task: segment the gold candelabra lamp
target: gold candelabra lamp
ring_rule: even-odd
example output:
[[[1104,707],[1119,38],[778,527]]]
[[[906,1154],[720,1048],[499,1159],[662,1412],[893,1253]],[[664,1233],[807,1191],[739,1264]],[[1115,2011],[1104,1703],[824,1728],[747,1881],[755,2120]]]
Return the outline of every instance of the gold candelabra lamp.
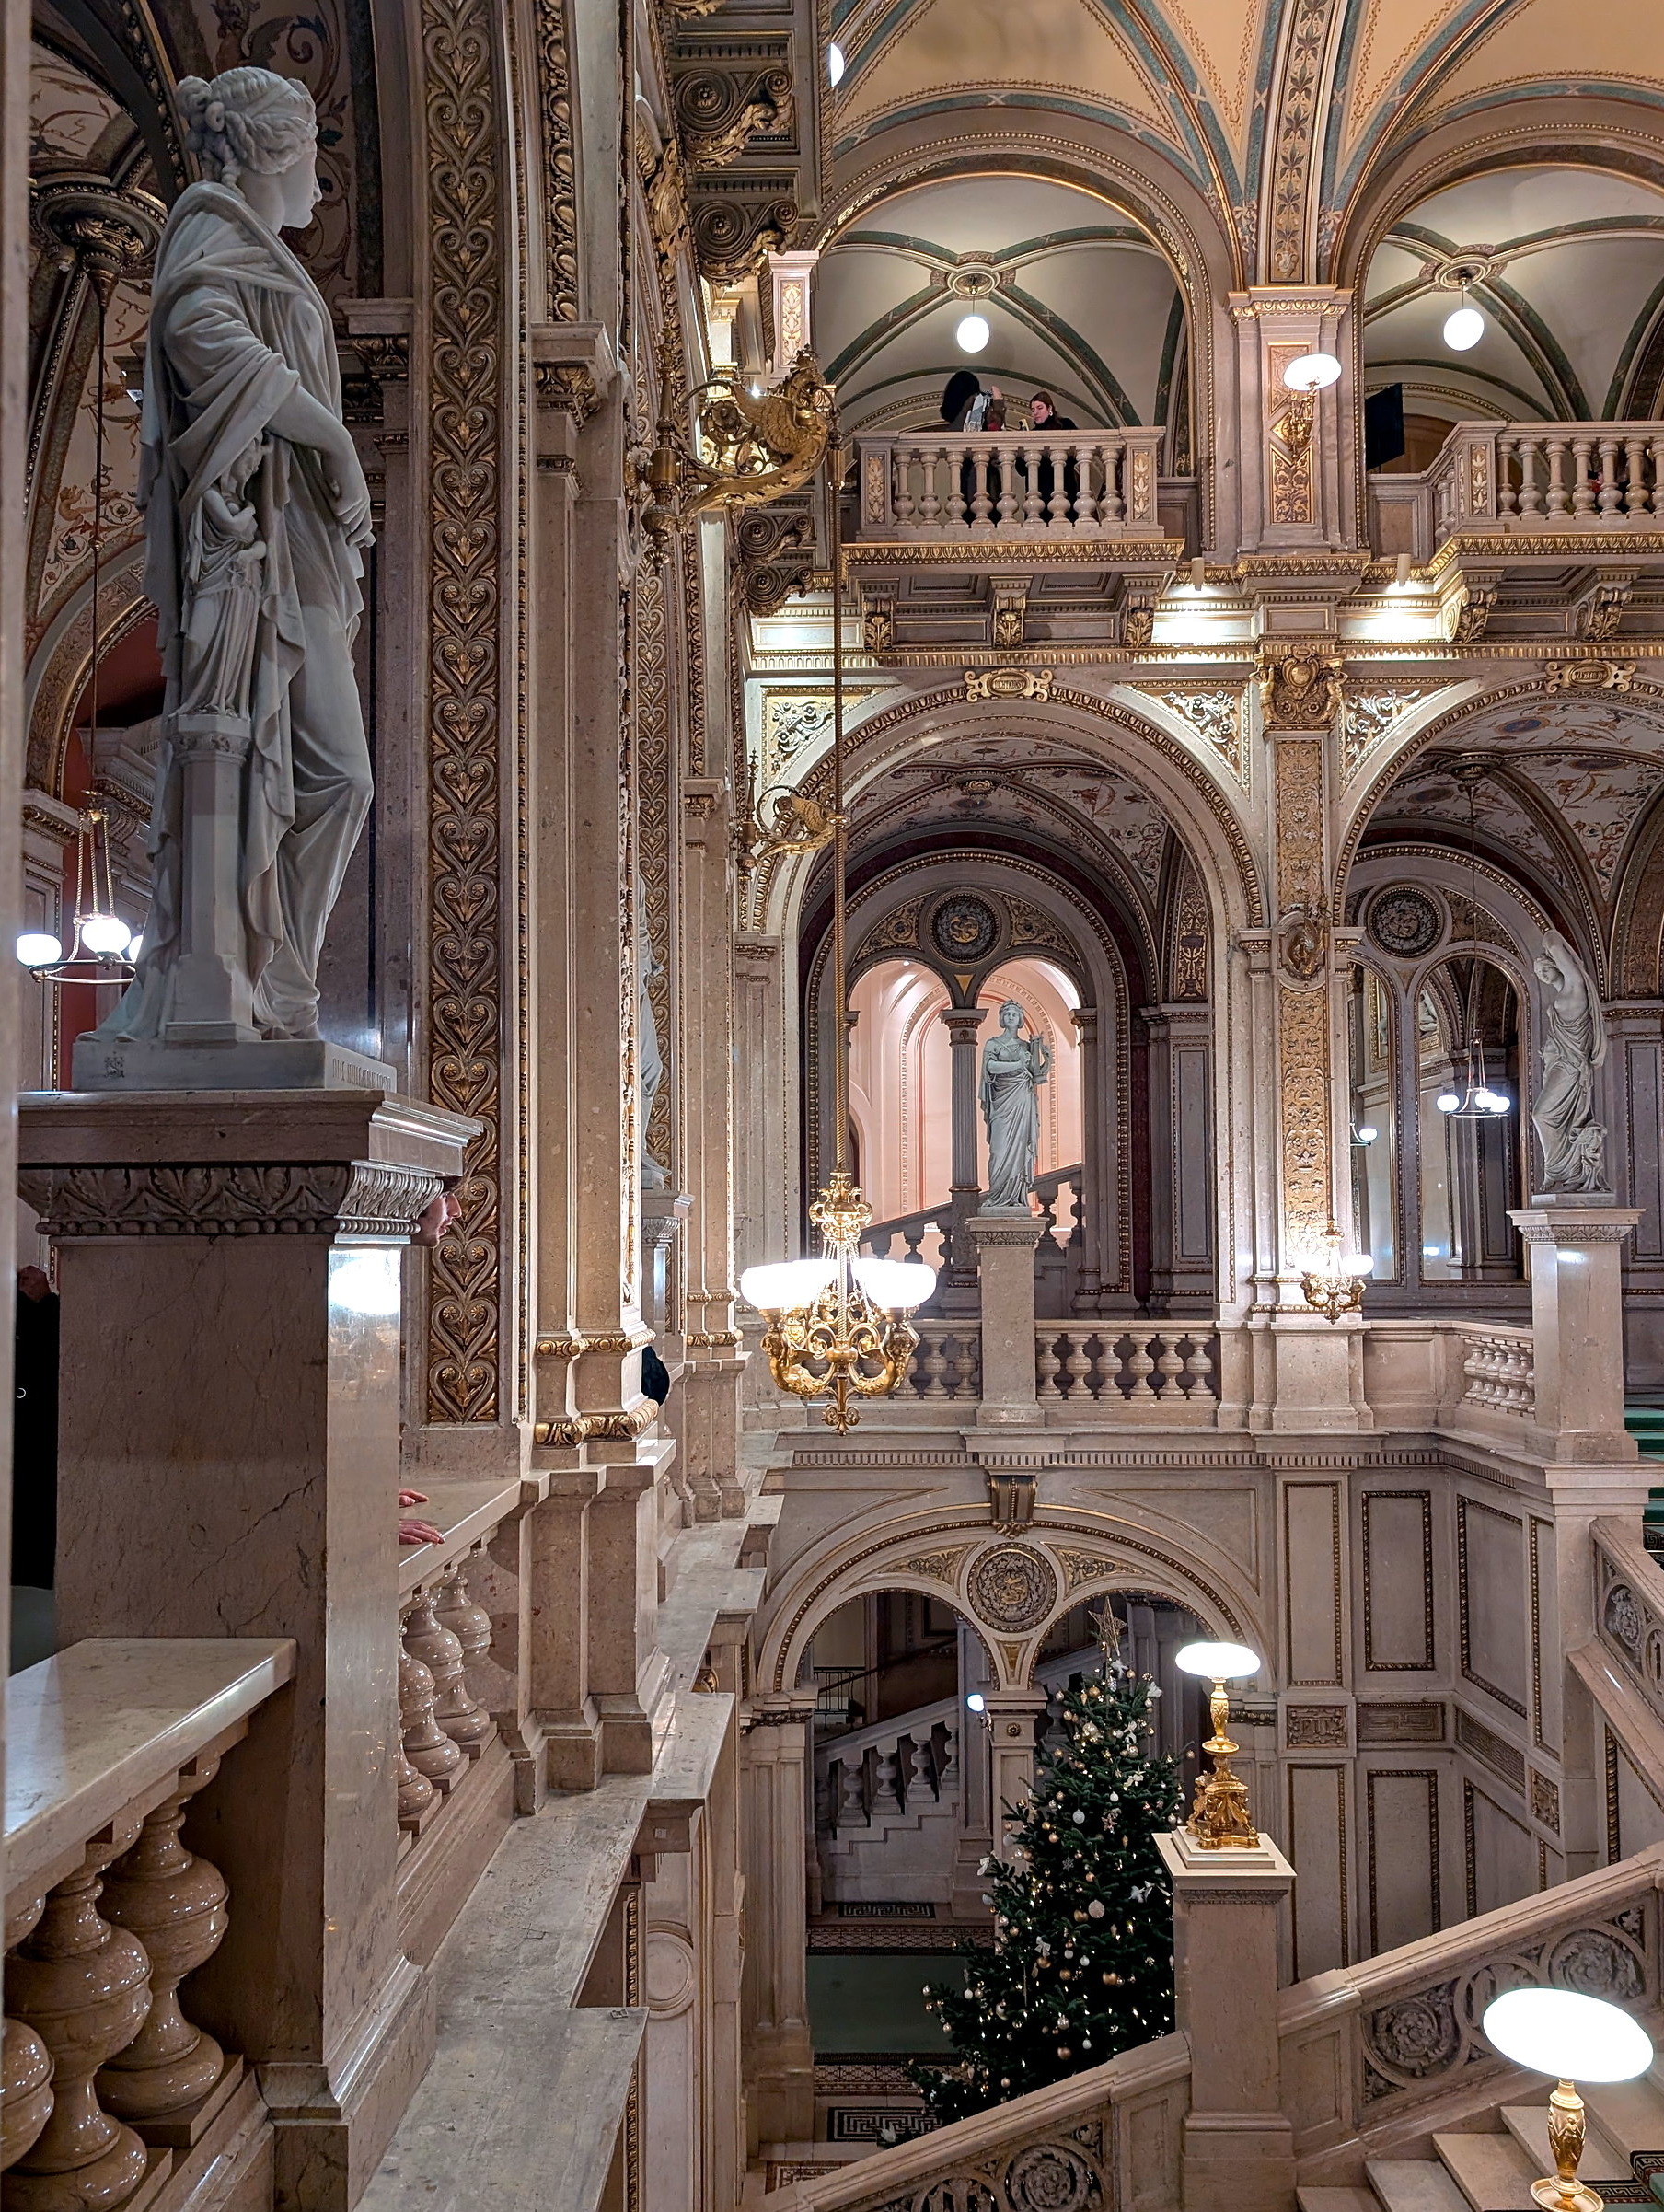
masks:
[[[1174,1664],[1183,1672],[1212,1681],[1210,1709],[1212,1734],[1202,1747],[1212,1762],[1211,1771],[1198,1776],[1195,1801],[1186,1829],[1198,1849],[1259,1848],[1262,1841],[1249,1812],[1247,1786],[1229,1764],[1240,1748],[1226,1733],[1229,1713],[1228,1682],[1257,1675],[1263,1662],[1252,1649],[1236,1643],[1203,1641],[1185,1645],[1174,1656]]]
[[[826,1397],[824,1422],[841,1435],[859,1421],[859,1400],[893,1393],[904,1379],[919,1340],[908,1317],[935,1290],[935,1270],[918,1261],[896,1262],[862,1254],[859,1245],[872,1214],[848,1169],[849,1042],[847,969],[847,816],[844,795],[844,709],[842,555],[839,500],[844,467],[842,449],[830,441],[826,447],[833,630],[833,731],[830,807],[791,793],[776,803],[774,828],[757,822],[755,796],[742,838],[753,863],[767,851],[809,852],[830,844],[833,856],[832,957],[834,1161],[829,1179],[810,1209],[810,1222],[823,1240],[819,1257],[753,1267],[741,1275],[740,1292],[768,1321],[762,1345],[778,1387],[806,1401]]]
[[[1651,2039],[1630,2015],[1606,2000],[1559,1988],[1533,1987],[1511,1990],[1493,1999],[1482,2017],[1483,2034],[1505,2058],[1557,2081],[1549,2100],[1548,2140],[1556,2172],[1531,2183],[1531,2195],[1544,2212],[1602,2212],[1603,2197],[1577,2176],[1586,2140],[1586,2110],[1574,2081],[1610,2082],[1632,2079],[1650,2067],[1654,2054]]]
[[[1332,1218],[1321,1241],[1323,1250],[1316,1265],[1301,1273],[1301,1291],[1307,1305],[1322,1313],[1333,1326],[1346,1314],[1360,1309],[1367,1280],[1374,1265],[1372,1257],[1356,1250],[1346,1251],[1343,1238]]]
[[[766,391],[747,385],[737,368],[725,366],[678,400],[667,370],[662,388],[653,449],[635,458],[634,480],[649,495],[641,524],[663,559],[678,529],[708,511],[764,504],[811,481],[828,450],[834,424],[834,397],[811,350],[803,349],[779,385]],[[686,425],[690,417],[697,425],[691,436]]]

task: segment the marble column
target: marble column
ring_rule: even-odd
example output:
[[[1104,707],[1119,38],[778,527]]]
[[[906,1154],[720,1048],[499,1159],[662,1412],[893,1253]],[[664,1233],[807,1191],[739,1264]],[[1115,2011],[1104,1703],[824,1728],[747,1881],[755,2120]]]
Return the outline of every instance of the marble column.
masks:
[[[967,1233],[977,1254],[981,1288],[981,1341],[982,1376],[979,1426],[1038,1422],[1041,1418],[1036,1405],[1034,1256],[1044,1226],[1036,1217],[977,1215],[967,1222]]]
[[[1046,1693],[1036,1687],[1027,1685],[1005,1690],[989,1689],[985,1695],[990,1774],[990,1820],[993,1855],[1004,1859],[1011,1857],[1010,1834],[1027,1803],[1034,1778],[1036,1724],[1047,1707]]]
[[[1269,1841],[1255,1850],[1199,1851],[1182,1828],[1156,1839],[1173,1884],[1175,2026],[1189,2041],[1191,2058],[1190,2108],[1184,2125],[1181,2201],[1185,2212],[1212,2212],[1227,2203],[1237,2212],[1286,2212],[1293,2201],[1295,2172],[1292,2124],[1283,2111],[1277,1998],[1279,1909],[1291,1894],[1295,1870]]]
[[[809,2140],[814,2129],[813,2050],[807,2009],[805,1857],[812,1831],[809,1811],[814,1693],[808,1692],[755,1699],[742,1746],[743,1837],[746,1917],[743,1997],[745,2030],[747,2128],[753,2156],[759,2143]]]
[[[986,1019],[986,1009],[948,1007],[940,1016],[950,1037],[951,1110],[951,1220],[943,1291],[971,1291],[976,1280],[973,1253],[965,1228],[980,1198],[978,1158],[978,1036]]]
[[[477,1123],[377,1092],[49,1095],[25,1102],[20,1118],[22,1187],[57,1248],[63,1325],[60,1511],[57,1597],[60,1637],[285,1636],[297,1641],[295,1681],[258,1713],[235,1764],[235,1801],[218,1780],[192,1806],[192,1832],[241,1902],[219,1952],[193,1979],[193,2017],[256,2065],[275,2126],[278,2201],[349,2212],[432,2053],[432,1986],[400,1949],[395,1907],[400,1310],[402,1267],[415,1219],[460,1164]]]

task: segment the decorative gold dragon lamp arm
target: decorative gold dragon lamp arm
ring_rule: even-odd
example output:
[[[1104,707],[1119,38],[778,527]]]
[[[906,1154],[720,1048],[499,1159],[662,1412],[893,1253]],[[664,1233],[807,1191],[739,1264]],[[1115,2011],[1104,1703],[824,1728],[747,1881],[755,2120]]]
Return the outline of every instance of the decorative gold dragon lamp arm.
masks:
[[[835,427],[834,395],[811,351],[804,349],[778,386],[755,397],[741,383],[738,370],[727,369],[692,389],[678,402],[667,374],[663,385],[654,448],[635,462],[635,481],[650,496],[641,521],[662,561],[676,532],[705,512],[765,504],[808,483],[826,455]],[[682,424],[689,409],[697,414],[697,439],[691,442]]]

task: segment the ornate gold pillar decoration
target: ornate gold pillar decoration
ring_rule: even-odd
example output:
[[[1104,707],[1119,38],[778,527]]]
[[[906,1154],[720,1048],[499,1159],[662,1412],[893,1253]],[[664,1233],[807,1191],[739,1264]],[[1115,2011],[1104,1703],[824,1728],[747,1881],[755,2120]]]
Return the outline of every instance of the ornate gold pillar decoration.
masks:
[[[543,132],[547,313],[551,320],[575,320],[579,315],[577,219],[565,0],[537,0],[537,18]]]
[[[426,1025],[429,1092],[433,1101],[483,1121],[458,1188],[461,1215],[434,1254],[428,1314],[427,1418],[433,1422],[493,1423],[500,1414],[503,1061],[504,1040],[500,729],[505,704],[500,665],[503,574],[503,230],[497,153],[496,28],[484,0],[422,0],[432,278],[429,319],[429,904]]]

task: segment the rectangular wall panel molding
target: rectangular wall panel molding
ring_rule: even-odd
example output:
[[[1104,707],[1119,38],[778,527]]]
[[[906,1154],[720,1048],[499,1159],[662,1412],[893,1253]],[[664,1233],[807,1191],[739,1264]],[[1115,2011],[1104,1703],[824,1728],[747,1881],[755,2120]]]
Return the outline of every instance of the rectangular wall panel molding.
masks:
[[[1290,1687],[1339,1685],[1344,1678],[1342,1572],[1342,1494],[1339,1483],[1290,1481],[1283,1488],[1283,1570],[1288,1679]]]
[[[1364,1669],[1369,1673],[1433,1671],[1436,1666],[1432,1496],[1429,1490],[1366,1491],[1361,1502]]]
[[[1369,1768],[1363,1778],[1367,1884],[1366,1928],[1370,1955],[1377,1955],[1437,1931],[1441,1925],[1438,1769]]]
[[[1457,1500],[1458,1603],[1461,1673],[1523,1720],[1528,1714],[1530,1614],[1526,1531],[1522,1518],[1461,1495]]]

